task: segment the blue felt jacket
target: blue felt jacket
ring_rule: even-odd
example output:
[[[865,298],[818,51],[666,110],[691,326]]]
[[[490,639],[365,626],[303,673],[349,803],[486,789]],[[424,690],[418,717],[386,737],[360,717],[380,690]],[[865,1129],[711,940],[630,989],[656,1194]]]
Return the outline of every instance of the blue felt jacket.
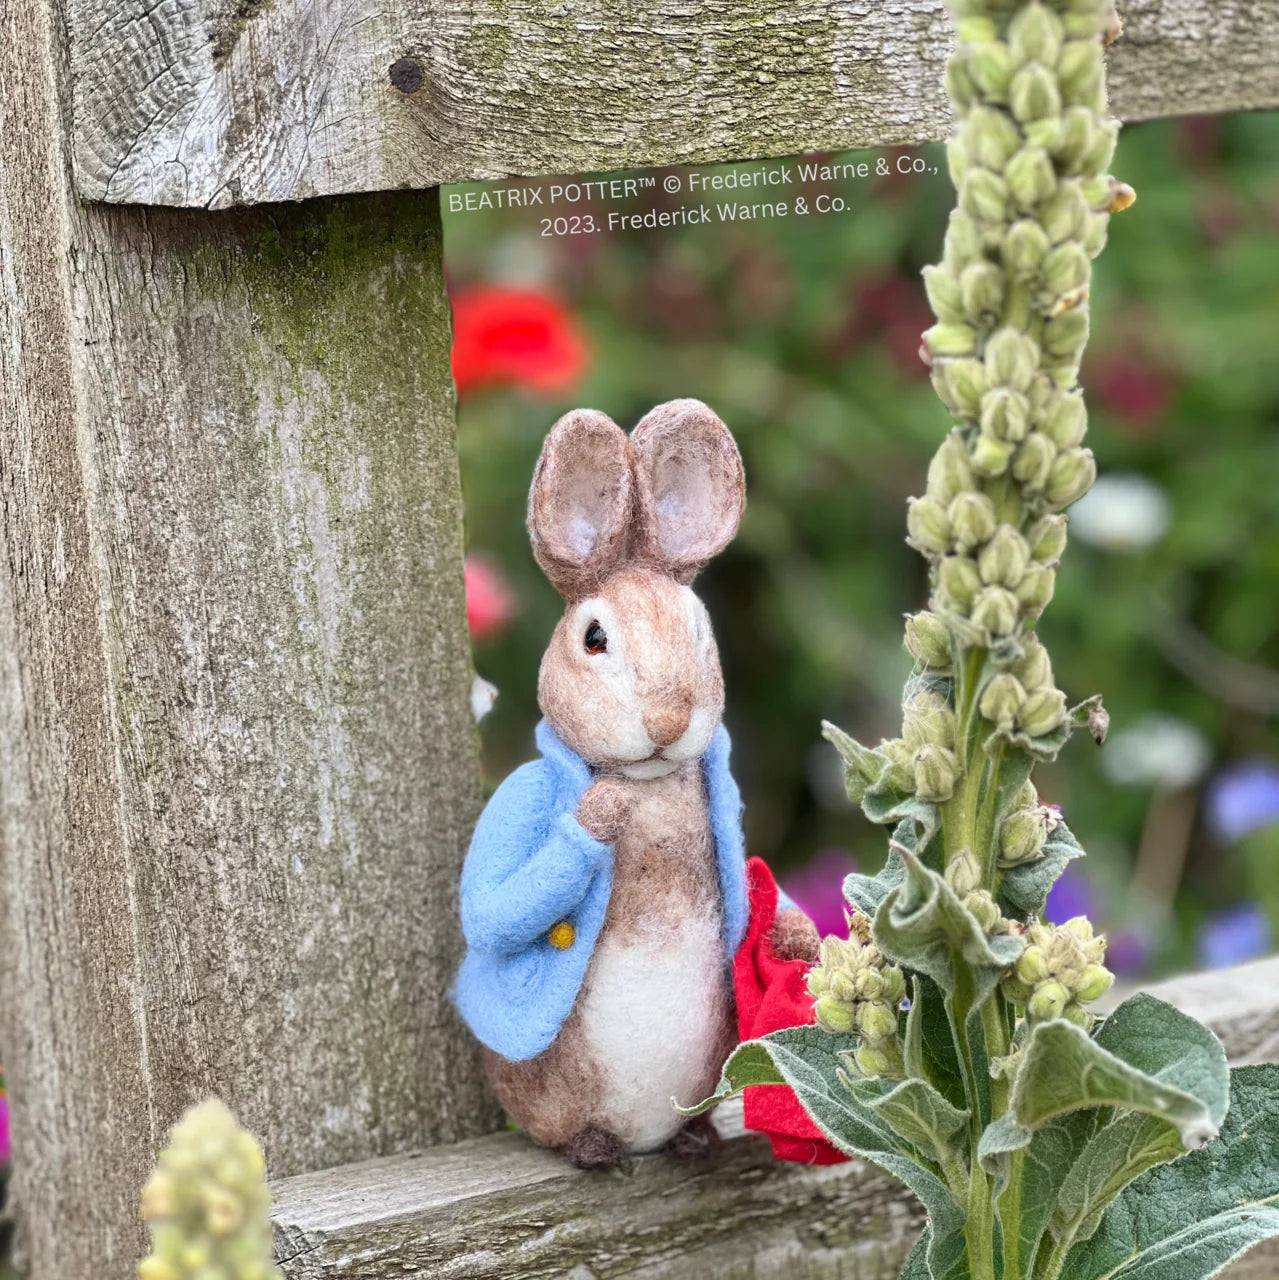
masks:
[[[612,847],[591,837],[574,817],[578,802],[593,780],[589,767],[542,721],[535,732],[541,757],[518,768],[498,788],[479,819],[461,875],[461,917],[468,948],[453,993],[460,1013],[481,1042],[508,1060],[525,1060],[540,1054],[554,1041],[577,996],[605,916],[612,885]],[[702,759],[723,902],[725,960],[730,962],[745,935],[749,913],[739,792],[729,770],[730,738],[721,724]],[[562,951],[549,944],[548,931],[560,921],[568,921],[576,931],[572,944]]]

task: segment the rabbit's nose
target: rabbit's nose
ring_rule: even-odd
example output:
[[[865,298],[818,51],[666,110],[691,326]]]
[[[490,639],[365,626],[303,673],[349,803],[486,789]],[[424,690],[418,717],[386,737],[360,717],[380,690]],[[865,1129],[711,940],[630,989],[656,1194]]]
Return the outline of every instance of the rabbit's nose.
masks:
[[[658,748],[664,748],[676,742],[687,729],[691,718],[692,705],[691,698],[682,701],[666,703],[644,715],[644,726],[649,737]]]

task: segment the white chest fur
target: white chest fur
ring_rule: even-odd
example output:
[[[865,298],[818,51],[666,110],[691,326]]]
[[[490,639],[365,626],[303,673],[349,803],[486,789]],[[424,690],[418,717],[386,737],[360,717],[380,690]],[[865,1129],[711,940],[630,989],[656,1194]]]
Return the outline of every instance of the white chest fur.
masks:
[[[670,1100],[688,1104],[705,1096],[716,1082],[725,1049],[724,1029],[731,1014],[731,988],[722,939],[722,904],[700,770],[694,765],[669,778],[633,783],[635,798],[630,823],[615,849],[613,901],[585,983],[580,1006],[584,1039],[604,1081],[603,1122],[633,1151],[653,1150],[668,1141],[683,1123]]]

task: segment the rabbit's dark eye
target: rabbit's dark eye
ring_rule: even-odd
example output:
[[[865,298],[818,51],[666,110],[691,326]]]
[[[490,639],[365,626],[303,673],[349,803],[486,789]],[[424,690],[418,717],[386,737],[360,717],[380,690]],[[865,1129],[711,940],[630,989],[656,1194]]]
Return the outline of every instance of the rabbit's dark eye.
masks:
[[[596,655],[604,653],[607,648],[607,637],[605,632],[598,621],[592,621],[588,626],[585,633],[584,642],[585,651],[589,654]]]

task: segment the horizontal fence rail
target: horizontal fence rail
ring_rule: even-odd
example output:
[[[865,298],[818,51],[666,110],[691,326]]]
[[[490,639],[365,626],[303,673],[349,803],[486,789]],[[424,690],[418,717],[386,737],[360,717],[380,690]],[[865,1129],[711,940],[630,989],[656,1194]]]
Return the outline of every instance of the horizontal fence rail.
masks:
[[[464,5],[435,0],[215,0],[157,5],[151,0],[70,0],[77,182],[83,197],[111,202],[215,207],[499,177],[715,162],[941,139],[950,126],[941,73],[951,36],[942,0],[630,0],[548,5],[541,0],[476,0]],[[1111,52],[1110,77],[1116,113],[1125,119],[1279,106],[1279,0],[1120,0],[1127,33]]]
[[[811,1168],[775,1162],[763,1137],[743,1132],[739,1110],[731,1103],[717,1113],[725,1145],[707,1166],[688,1168],[661,1156],[639,1158],[630,1175],[583,1174],[510,1132],[409,1156],[373,1161],[280,1181],[274,1188],[277,1255],[289,1280],[550,1280],[551,1276],[585,1280],[624,1276],[644,1280],[895,1280],[923,1221],[918,1203],[892,1179],[862,1164]],[[1153,992],[1214,1027],[1236,1064],[1279,1057],[1279,957],[1219,973],[1202,974],[1158,985]],[[1255,1249],[1227,1273],[1229,1280],[1272,1280],[1279,1272],[1279,1247]]]

